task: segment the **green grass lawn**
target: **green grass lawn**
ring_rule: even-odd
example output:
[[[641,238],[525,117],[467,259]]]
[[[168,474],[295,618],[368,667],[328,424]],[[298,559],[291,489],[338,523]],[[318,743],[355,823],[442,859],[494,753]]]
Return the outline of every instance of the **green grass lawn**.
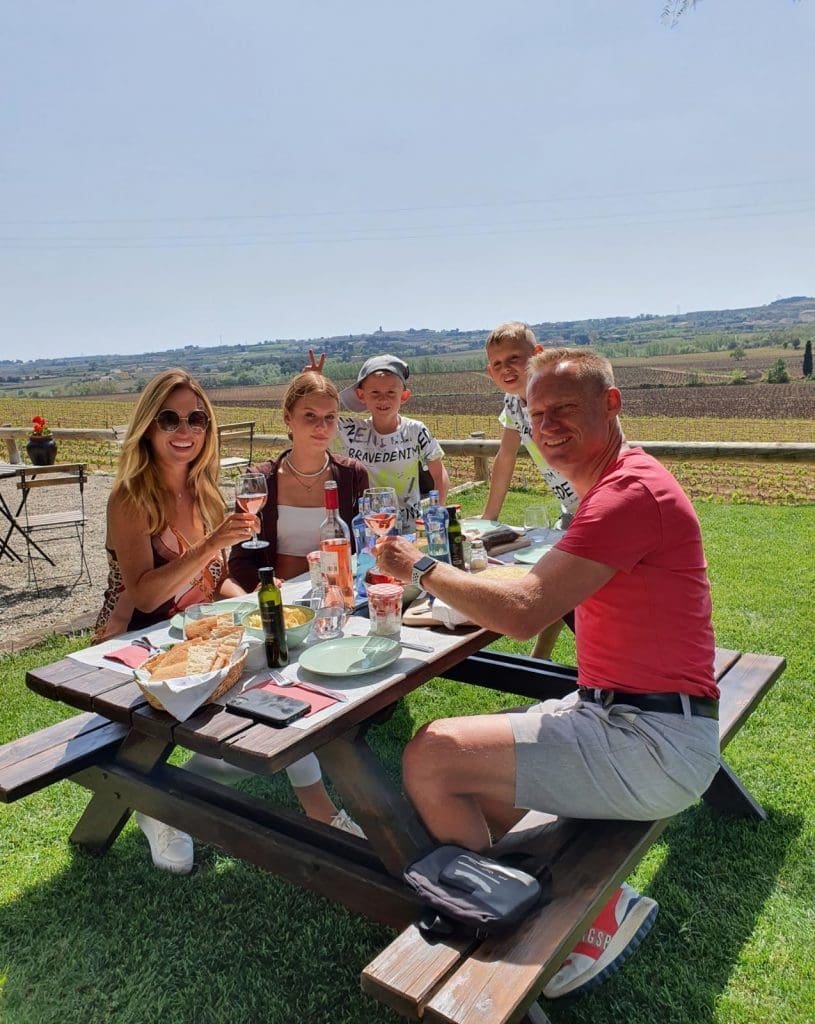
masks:
[[[183,879],[153,870],[144,836],[130,823],[107,856],[98,860],[71,849],[65,839],[88,799],[86,791],[65,782],[10,806],[0,805],[0,1020],[5,1024],[227,1024],[277,1024],[297,1020],[319,1024],[383,1024],[400,1019],[359,992],[359,971],[392,937],[387,930],[197,843],[195,873]],[[769,812],[769,822],[758,824],[715,819],[702,805],[678,817],[643,862],[631,881],[659,901],[661,912],[647,941],[622,971],[589,997],[544,1004],[554,1023],[624,1021],[628,1024],[742,1024],[760,1022],[808,1024],[815,1019],[815,869],[812,852],[815,847],[815,652],[812,598],[815,588],[813,508],[699,505],[713,584],[718,645],[786,655],[788,670],[727,750],[727,760]],[[0,744],[71,713],[24,688],[25,669],[55,660],[86,643],[87,637],[51,638],[21,655],[0,657]],[[404,701],[390,721],[376,731],[372,741],[395,774],[404,741],[428,718],[501,707],[507,696],[436,679]],[[250,785],[290,805],[293,799],[284,779]],[[511,494],[502,519],[521,521],[524,494]],[[465,512],[482,507],[483,491],[461,496]],[[562,636],[554,657],[571,662],[572,642]],[[502,640],[506,649],[526,649]]]

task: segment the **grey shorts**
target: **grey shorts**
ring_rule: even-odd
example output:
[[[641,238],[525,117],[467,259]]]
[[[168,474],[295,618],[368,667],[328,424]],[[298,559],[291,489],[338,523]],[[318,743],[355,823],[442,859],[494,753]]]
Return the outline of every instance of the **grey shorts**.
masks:
[[[516,768],[515,806],[578,818],[651,820],[670,816],[691,805],[707,789],[720,765],[718,721],[686,714],[644,712],[620,703],[607,708],[578,699],[576,692],[561,700],[549,700],[522,711],[508,712],[515,740]]]

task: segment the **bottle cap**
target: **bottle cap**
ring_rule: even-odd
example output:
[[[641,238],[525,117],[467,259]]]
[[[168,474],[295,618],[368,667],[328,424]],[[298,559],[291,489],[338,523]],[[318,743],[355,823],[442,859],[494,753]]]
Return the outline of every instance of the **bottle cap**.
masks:
[[[327,480],[324,485],[325,508],[331,510],[337,510],[339,507],[339,496],[336,482],[333,480]]]
[[[262,567],[258,569],[258,575],[261,582],[269,582],[274,583],[275,579],[274,567]]]

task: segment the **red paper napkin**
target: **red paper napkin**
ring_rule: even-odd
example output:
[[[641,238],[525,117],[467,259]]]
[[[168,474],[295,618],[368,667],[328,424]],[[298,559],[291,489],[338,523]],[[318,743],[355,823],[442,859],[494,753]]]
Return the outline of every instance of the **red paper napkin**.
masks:
[[[310,711],[303,717],[307,717],[338,702],[336,698],[326,695],[318,694],[294,684],[289,686],[282,687],[270,680],[265,683],[248,688],[254,690],[265,690],[270,692],[290,696],[310,704]]]
[[[138,668],[151,657],[151,652],[141,645],[131,644],[109,652],[104,655],[105,659],[116,661],[134,669]]]

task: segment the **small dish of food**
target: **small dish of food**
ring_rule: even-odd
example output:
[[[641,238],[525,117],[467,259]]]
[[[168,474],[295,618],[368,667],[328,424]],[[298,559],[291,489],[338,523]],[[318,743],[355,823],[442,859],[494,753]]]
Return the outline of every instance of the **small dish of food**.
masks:
[[[303,644],[310,630],[315,614],[315,609],[297,605],[284,604],[283,609],[286,632],[286,638],[289,648],[295,648]],[[257,639],[264,640],[264,635],[260,611],[254,609],[241,616],[241,623],[249,635]]]

